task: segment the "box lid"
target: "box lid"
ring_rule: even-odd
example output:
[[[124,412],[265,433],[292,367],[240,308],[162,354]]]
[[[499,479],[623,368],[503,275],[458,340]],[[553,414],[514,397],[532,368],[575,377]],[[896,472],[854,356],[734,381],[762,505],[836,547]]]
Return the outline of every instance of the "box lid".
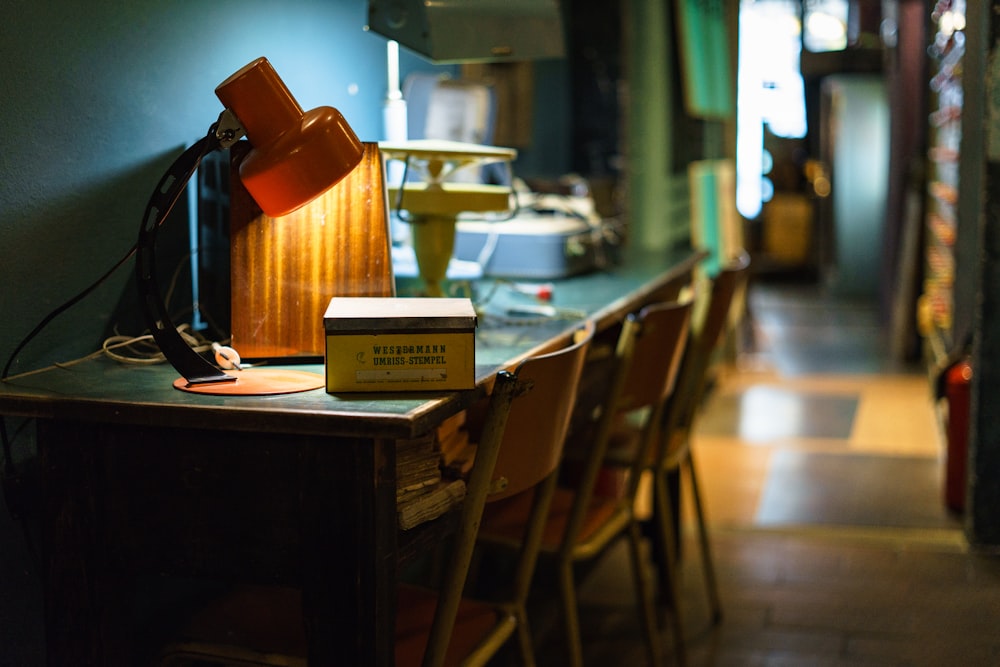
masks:
[[[414,331],[431,330],[474,330],[477,324],[477,318],[471,299],[465,298],[396,297],[333,297],[324,316],[325,329],[327,333],[344,332]]]

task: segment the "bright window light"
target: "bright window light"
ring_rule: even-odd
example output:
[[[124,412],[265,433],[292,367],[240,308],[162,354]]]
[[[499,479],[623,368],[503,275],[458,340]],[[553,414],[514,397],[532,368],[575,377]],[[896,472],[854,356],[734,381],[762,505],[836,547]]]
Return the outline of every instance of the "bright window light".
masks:
[[[799,2],[790,0],[742,0],[739,21],[739,54],[737,124],[737,207],[742,216],[752,219],[759,215],[765,195],[763,191],[764,157],[763,137],[765,122],[773,135],[786,138],[803,138],[807,131],[804,86],[800,71],[801,25],[799,18]]]
[[[804,22],[803,44],[806,49],[812,52],[841,51],[845,49],[847,45],[848,0],[808,0],[803,4]]]

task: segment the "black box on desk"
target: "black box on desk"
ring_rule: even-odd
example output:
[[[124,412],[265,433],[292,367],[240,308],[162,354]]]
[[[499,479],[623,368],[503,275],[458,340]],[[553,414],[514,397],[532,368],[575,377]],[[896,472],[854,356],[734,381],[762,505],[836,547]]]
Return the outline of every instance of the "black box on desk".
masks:
[[[475,385],[475,329],[478,321],[471,300],[462,298],[333,297],[324,316],[325,334],[326,388],[329,393],[420,391],[472,389]]]

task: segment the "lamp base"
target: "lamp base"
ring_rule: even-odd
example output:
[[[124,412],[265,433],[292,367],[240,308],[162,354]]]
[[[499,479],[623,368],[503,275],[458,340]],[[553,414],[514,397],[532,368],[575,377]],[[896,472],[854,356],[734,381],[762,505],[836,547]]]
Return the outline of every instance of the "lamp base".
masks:
[[[173,384],[175,388],[186,392],[211,395],[241,395],[245,396],[282,394],[302,392],[321,388],[325,386],[325,377],[319,374],[300,370],[269,368],[256,368],[243,371],[230,370],[225,373],[236,378],[236,382],[224,382],[197,384],[189,384],[185,377],[177,378]]]

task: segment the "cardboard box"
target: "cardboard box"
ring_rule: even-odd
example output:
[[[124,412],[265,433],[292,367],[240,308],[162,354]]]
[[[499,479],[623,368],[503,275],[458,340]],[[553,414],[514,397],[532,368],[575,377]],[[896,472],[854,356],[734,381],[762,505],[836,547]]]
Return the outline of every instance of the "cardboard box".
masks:
[[[473,389],[475,385],[475,331],[477,320],[471,300],[464,298],[333,297],[324,317],[325,334],[326,386],[328,392],[387,392]]]

